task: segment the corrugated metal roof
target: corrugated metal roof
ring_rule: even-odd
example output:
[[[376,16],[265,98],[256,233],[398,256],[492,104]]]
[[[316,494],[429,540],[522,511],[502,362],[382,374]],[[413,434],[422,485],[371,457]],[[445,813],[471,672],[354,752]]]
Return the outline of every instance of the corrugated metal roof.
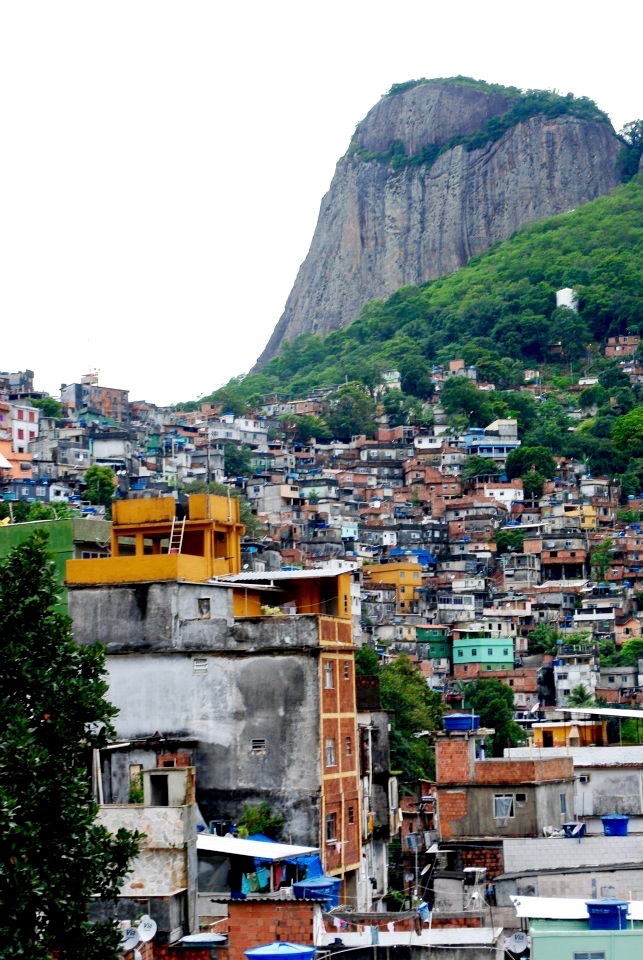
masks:
[[[643,710],[604,708],[560,707],[556,709],[562,712],[576,714],[585,714],[593,716],[598,716],[628,718],[643,719]]]
[[[197,850],[201,850],[224,855],[237,855],[269,861],[279,861],[319,852],[318,848],[314,848],[278,843],[272,843],[226,836],[222,837],[210,834],[197,834]]]
[[[269,582],[280,580],[314,579],[325,577],[335,577],[341,574],[351,572],[357,569],[357,565],[348,563],[337,563],[334,567],[329,567],[300,570],[281,570],[256,572],[244,571],[238,574],[223,576],[215,578],[215,582],[234,583],[238,581],[249,582],[259,582],[264,581]]]
[[[516,910],[517,916],[535,919],[588,919],[586,900],[574,898],[556,898],[511,896],[510,898]],[[643,920],[643,901],[630,901],[628,907],[628,918],[632,920]]]

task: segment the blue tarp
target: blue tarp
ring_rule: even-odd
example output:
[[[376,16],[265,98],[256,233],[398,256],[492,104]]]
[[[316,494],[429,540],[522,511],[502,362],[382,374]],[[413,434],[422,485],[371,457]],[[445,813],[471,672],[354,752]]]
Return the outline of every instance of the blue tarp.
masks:
[[[315,879],[324,876],[321,860],[318,854],[309,854],[285,860],[284,862],[292,863],[305,870],[305,879]],[[275,843],[275,841],[265,835],[258,833],[250,836],[246,839],[268,843]],[[261,861],[257,860],[255,862],[257,866]]]

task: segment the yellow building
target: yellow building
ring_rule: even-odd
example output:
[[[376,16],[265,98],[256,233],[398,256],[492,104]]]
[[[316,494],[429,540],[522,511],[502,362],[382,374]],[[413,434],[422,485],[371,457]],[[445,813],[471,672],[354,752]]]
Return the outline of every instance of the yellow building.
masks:
[[[534,747],[564,747],[599,746],[608,744],[606,720],[566,721],[561,720],[535,723],[532,728]]]
[[[396,591],[396,609],[398,613],[411,613],[416,611],[422,585],[422,569],[419,563],[404,561],[384,564],[367,565],[363,568],[364,578],[366,585],[380,583],[394,586]]]
[[[111,557],[105,559],[68,561],[66,569],[67,585],[179,580],[202,582],[214,577],[238,573],[240,569],[240,537],[245,529],[240,521],[239,500],[233,497],[198,494],[188,497],[188,508],[186,517],[176,518],[177,505],[174,497],[116,501],[113,505],[111,541]]]
[[[360,744],[357,723],[351,593],[354,565],[339,563],[311,570],[241,571],[239,504],[238,499],[197,494],[188,498],[187,516],[177,519],[174,498],[122,501],[114,503],[110,558],[67,561],[66,576],[75,639],[82,644],[100,642],[106,646],[110,699],[118,709],[117,736],[124,741],[156,740],[161,729],[166,740],[177,742],[197,771],[196,796],[206,819],[239,816],[244,802],[267,802],[285,816],[287,831],[296,831],[299,840],[318,847],[325,871],[343,881],[342,893],[349,905],[360,905],[358,879],[363,868],[362,821],[373,807],[370,797],[360,795]],[[154,769],[168,758],[164,751],[150,761]]]

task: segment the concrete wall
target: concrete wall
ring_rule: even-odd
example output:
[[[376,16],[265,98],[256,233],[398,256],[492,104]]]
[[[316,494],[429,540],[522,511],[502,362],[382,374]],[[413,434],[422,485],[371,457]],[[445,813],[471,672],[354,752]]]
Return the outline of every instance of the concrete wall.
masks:
[[[505,839],[503,845],[505,873],[516,873],[525,870],[551,869],[557,867],[574,867],[591,866],[608,867],[615,863],[643,863],[643,836],[615,837],[597,837],[585,837],[581,842],[563,839],[534,838],[529,840]]]
[[[449,790],[440,789],[438,795],[439,823],[442,838],[511,836],[518,837],[533,837],[541,834],[543,827],[550,825],[556,826],[570,818],[573,807],[573,782],[554,782],[550,783],[493,786],[479,785]],[[494,817],[494,795],[514,795],[514,815],[506,822]],[[566,797],[567,813],[560,813],[560,794]],[[518,802],[517,794],[524,794],[525,800]]]
[[[496,895],[498,906],[511,906],[510,896],[570,897],[589,899],[608,897],[641,899],[643,895],[643,869],[625,870],[588,868],[582,872],[567,872],[545,873],[520,877],[511,877],[496,880]]]
[[[239,817],[244,803],[255,803],[265,800],[288,819],[285,834],[297,842],[317,846],[319,839],[320,758],[319,753],[319,683],[317,658],[306,655],[234,656],[147,653],[108,657],[109,699],[120,710],[115,722],[118,736],[127,739],[147,736],[157,731],[166,736],[197,738],[197,801],[206,820],[221,816]],[[252,741],[266,741],[262,749]]]
[[[272,618],[250,618],[237,622],[232,619],[232,598],[230,589],[219,585],[204,583],[155,582],[126,585],[91,587],[74,587],[69,590],[69,606],[75,640],[82,644],[100,641],[110,653],[177,651],[229,651],[250,653],[260,650],[313,648],[319,645],[318,619],[315,615]],[[203,613],[203,600],[209,600],[209,615]]]
[[[140,831],[145,835],[138,856],[134,859],[120,893],[123,899],[143,898],[162,901],[173,906],[168,912],[167,921],[176,922],[180,913],[187,913],[182,922],[190,933],[196,926],[197,859],[196,850],[196,809],[193,804],[173,807],[145,807],[141,805],[118,806],[100,806],[97,821],[114,834],[119,828]]]

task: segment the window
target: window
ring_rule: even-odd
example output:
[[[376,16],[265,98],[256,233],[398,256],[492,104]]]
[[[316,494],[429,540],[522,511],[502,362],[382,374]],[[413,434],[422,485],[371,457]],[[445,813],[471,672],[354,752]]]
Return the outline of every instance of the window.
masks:
[[[330,689],[334,688],[334,672],[333,665],[332,661],[326,661],[324,665],[324,685],[326,689]]]
[[[331,842],[337,840],[337,817],[335,813],[326,814],[325,829],[325,836],[326,842]]]
[[[560,794],[560,810],[561,814],[566,814],[567,812],[567,808],[566,795],[564,794]]]
[[[348,757],[352,756],[352,741],[350,736],[345,737],[345,752]]]
[[[460,649],[458,651],[458,657],[463,657],[463,651],[464,650]]]
[[[508,656],[509,655],[509,651],[508,648],[503,648],[503,654],[504,656]]]
[[[18,417],[18,420],[23,420],[24,418],[24,412],[22,409],[18,409],[17,413]]]
[[[207,673],[208,663],[207,658],[193,658],[193,674],[203,674]]]
[[[266,747],[266,740],[262,738],[251,739],[251,752],[254,754],[265,755]]]
[[[574,960],[605,960],[605,952],[601,951],[597,952],[596,951],[588,952],[577,952],[575,951],[573,955]]]
[[[471,652],[472,656],[476,656],[477,654],[477,648],[472,648]]]
[[[350,664],[348,661],[344,661],[343,666],[343,673],[344,679],[350,679]]]
[[[513,818],[514,814],[514,798],[513,794],[506,794],[502,795],[494,795],[493,800],[493,815],[494,819],[498,819]]]
[[[330,737],[325,739],[325,752],[326,766],[331,767],[336,766],[336,760],[335,739]]]
[[[488,648],[487,650],[487,654],[490,656],[491,656],[493,652],[492,648]]]
[[[348,822],[349,824],[353,824],[355,822],[354,819],[354,808],[351,804],[348,807],[348,812],[347,816]]]
[[[20,428],[20,429],[17,430],[17,435],[19,440],[23,440],[24,438],[24,430]]]
[[[197,599],[199,617],[205,619],[210,619],[210,597],[203,597]]]

